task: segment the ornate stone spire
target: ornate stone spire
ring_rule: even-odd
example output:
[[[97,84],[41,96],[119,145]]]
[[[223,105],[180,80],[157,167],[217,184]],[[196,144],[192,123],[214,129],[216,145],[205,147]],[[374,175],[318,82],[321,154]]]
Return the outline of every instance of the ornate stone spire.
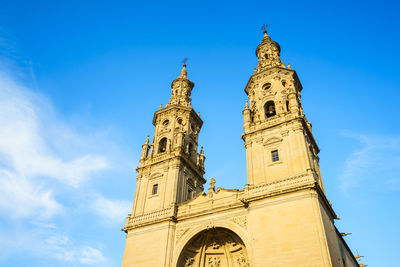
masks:
[[[179,78],[186,78],[187,80],[187,75],[186,64],[183,64],[183,67],[179,76]]]
[[[258,46],[256,50],[256,54],[259,62],[257,66],[257,71],[260,72],[266,69],[277,66],[284,66],[280,59],[280,49],[281,51],[279,44],[276,42],[271,40],[271,39],[268,35],[266,30],[264,28],[264,35],[262,41]]]
[[[171,88],[172,88],[172,92],[169,105],[180,105],[190,107],[191,105],[191,91],[194,86],[194,83],[187,78],[186,64],[184,64],[182,70],[180,74],[172,83]]]

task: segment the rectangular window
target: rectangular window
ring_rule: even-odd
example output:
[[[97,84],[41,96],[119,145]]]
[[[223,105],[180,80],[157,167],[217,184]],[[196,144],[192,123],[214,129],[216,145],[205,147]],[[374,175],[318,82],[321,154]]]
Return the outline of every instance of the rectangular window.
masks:
[[[152,195],[156,195],[158,192],[158,184],[154,184],[152,190]]]
[[[275,150],[271,152],[272,160],[272,162],[276,162],[279,161],[279,157],[278,150]]]

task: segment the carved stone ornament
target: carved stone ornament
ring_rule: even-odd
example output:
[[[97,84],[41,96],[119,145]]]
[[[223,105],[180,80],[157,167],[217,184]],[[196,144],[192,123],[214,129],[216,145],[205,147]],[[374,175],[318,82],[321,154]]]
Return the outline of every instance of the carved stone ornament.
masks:
[[[250,266],[247,259],[244,254],[241,250],[237,256],[236,261],[238,266],[243,267],[248,267]]]
[[[180,229],[176,231],[176,243],[178,243],[186,232],[190,229],[188,228],[184,228],[186,229]]]
[[[246,248],[242,240],[233,232],[225,228],[215,228],[211,230],[204,230],[193,237],[184,248],[180,255],[177,266],[182,267],[190,266],[193,267],[222,267],[235,266],[246,267],[251,266],[247,263],[249,262]]]
[[[221,260],[219,256],[213,256],[209,257],[207,264],[208,262],[208,265],[206,266],[213,267],[220,267],[221,265]]]
[[[215,227],[215,225],[213,221],[211,221],[207,224],[206,229],[209,230],[216,228]]]
[[[236,217],[231,220],[243,228],[245,228],[246,230],[247,226],[247,218],[246,216],[242,216],[240,217]]]
[[[186,258],[184,267],[192,267],[195,261],[195,259],[190,257],[189,257],[187,258]]]

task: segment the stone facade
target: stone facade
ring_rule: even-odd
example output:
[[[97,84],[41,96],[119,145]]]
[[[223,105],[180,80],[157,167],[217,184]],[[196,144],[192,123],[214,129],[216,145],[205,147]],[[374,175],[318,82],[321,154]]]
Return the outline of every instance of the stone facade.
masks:
[[[127,234],[122,266],[180,266],[207,267],[244,266],[359,266],[351,251],[333,223],[337,217],[325,195],[318,160],[319,149],[313,136],[311,126],[303,113],[301,94],[302,87],[296,72],[280,60],[280,45],[272,40],[264,30],[264,36],[256,51],[259,63],[244,89],[249,99],[243,111],[244,129],[242,136],[246,150],[247,168],[247,183],[244,189],[229,190],[215,187],[215,179],[211,179],[208,191],[203,191],[205,158],[203,149],[198,153],[198,135],[202,125],[201,117],[192,109],[190,94],[195,84],[187,78],[186,65],[177,79],[172,82],[171,102],[154,113],[155,134],[151,145],[148,137],[143,147],[138,173],[136,190],[132,213],[128,215],[124,230]]]

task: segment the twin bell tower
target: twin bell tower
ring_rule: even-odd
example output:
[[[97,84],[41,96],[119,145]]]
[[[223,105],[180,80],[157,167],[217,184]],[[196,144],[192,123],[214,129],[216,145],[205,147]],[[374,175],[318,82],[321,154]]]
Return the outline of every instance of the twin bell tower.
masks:
[[[325,194],[319,164],[319,148],[313,136],[311,124],[304,115],[301,100],[302,85],[295,71],[280,60],[281,47],[264,31],[264,35],[256,50],[258,63],[244,90],[248,97],[243,111],[244,145],[246,149],[247,171],[247,182],[243,189],[215,188],[215,180],[211,178],[208,190],[204,190],[205,157],[203,148],[199,149],[198,138],[203,122],[191,105],[191,92],[195,84],[188,78],[185,64],[180,74],[172,83],[171,97],[168,103],[155,112],[153,122],[155,128],[152,143],[148,136],[142,148],[132,213],[128,215],[124,229],[127,234],[122,266],[161,267],[219,267],[328,266],[343,267],[359,265],[342,236],[335,226],[334,220],[338,218]]]

